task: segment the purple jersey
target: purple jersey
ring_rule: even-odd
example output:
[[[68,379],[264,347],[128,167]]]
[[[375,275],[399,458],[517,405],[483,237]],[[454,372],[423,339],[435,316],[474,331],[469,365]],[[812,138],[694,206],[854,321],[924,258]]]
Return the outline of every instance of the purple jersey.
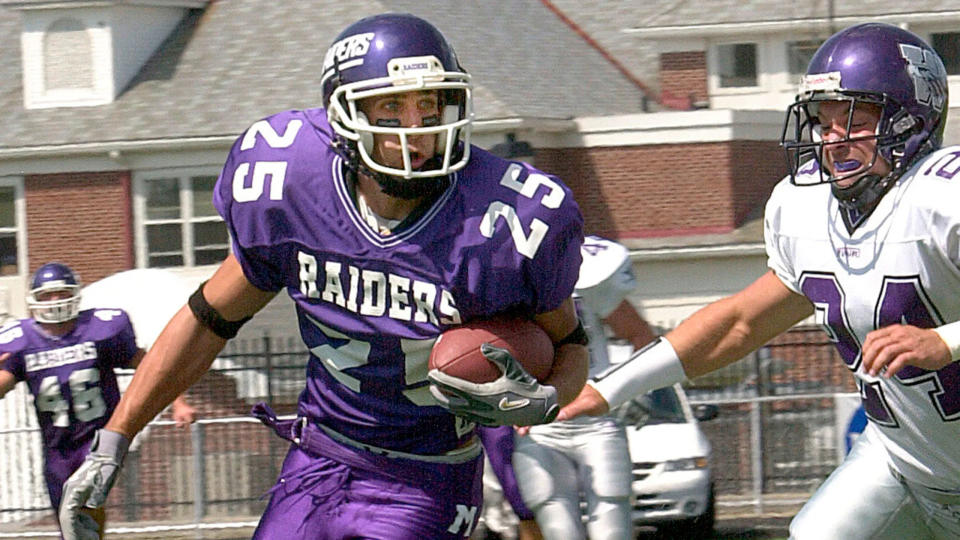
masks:
[[[33,319],[25,319],[0,331],[0,353],[11,352],[2,368],[13,374],[17,381],[26,381],[32,394],[42,437],[46,447],[63,451],[80,448],[93,437],[95,431],[104,426],[119,400],[120,394],[114,368],[127,367],[138,350],[133,329],[126,312],[114,309],[81,310],[76,320],[76,328],[62,337],[53,337],[44,332]]]
[[[459,446],[473,430],[436,404],[428,392],[427,357],[439,332],[466,321],[512,309],[533,315],[555,309],[572,294],[581,260],[582,218],[569,189],[558,180],[527,165],[503,160],[474,146],[468,166],[450,177],[450,187],[417,219],[394,234],[382,235],[368,225],[356,209],[342,159],[331,150],[332,131],[322,109],[284,112],[255,123],[232,147],[215,189],[214,202],[230,229],[236,255],[248,280],[262,290],[277,291],[285,287],[296,304],[302,338],[310,352],[306,387],[301,396],[298,412],[350,438],[384,448],[419,454],[440,454]]]

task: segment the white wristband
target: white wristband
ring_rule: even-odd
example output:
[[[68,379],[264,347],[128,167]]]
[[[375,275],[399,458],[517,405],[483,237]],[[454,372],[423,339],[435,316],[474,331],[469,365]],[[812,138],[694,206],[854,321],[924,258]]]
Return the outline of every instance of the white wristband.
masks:
[[[960,359],[960,321],[958,321],[931,329],[936,332],[947,346],[950,352],[952,360],[956,361],[956,360]]]
[[[598,375],[595,379],[588,382],[607,402],[611,410],[635,397],[642,395],[652,390],[669,386],[687,379],[681,363],[672,345],[664,338],[660,338],[638,351],[627,360],[615,365]]]

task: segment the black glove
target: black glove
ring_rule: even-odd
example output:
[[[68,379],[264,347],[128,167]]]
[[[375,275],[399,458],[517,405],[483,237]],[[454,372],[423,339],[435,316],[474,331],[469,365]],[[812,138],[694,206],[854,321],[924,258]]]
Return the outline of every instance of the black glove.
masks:
[[[551,422],[559,411],[557,392],[553,386],[539,384],[507,350],[483,343],[480,351],[501,370],[502,375],[490,383],[475,383],[448,375],[435,369],[429,371],[428,378],[432,383],[430,390],[435,399],[454,414],[477,423],[487,425],[507,425],[526,426]]]

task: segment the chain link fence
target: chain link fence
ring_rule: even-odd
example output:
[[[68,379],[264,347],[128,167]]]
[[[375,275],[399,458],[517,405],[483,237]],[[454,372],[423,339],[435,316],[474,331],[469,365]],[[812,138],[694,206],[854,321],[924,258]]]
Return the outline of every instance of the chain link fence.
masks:
[[[201,419],[187,429],[175,426],[165,411],[137,439],[108,501],[108,531],[132,538],[136,533],[187,530],[199,538],[222,538],[223,531],[252,528],[263,510],[289,444],[247,415],[253,404],[266,400],[279,414],[294,414],[299,393],[304,385],[306,353],[298,337],[265,338],[231,342],[202,379],[187,392]],[[701,425],[713,446],[712,465],[719,506],[743,506],[748,512],[763,513],[778,505],[801,503],[843,458],[845,421],[856,402],[853,381],[820,329],[801,327],[782,336],[750,357],[685,385],[692,403],[719,404],[720,416]],[[58,537],[43,482],[39,435],[30,398],[22,384],[0,402],[0,538]]]

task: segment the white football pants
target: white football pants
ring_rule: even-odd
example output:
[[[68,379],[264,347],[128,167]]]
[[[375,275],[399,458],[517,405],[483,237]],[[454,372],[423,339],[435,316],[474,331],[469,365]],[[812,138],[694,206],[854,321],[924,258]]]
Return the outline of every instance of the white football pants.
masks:
[[[960,494],[957,494],[957,504],[952,505],[931,500],[919,487],[909,488],[898,480],[890,468],[890,462],[872,424],[868,425],[844,461],[822,484],[790,523],[790,539],[796,540],[944,540],[960,538]]]
[[[526,436],[516,437],[513,458],[514,470],[524,502],[533,513],[546,540],[573,540],[585,538],[580,503],[580,492],[584,494],[587,522],[586,532],[591,539],[618,540],[633,539],[630,500],[632,466],[624,429],[610,419],[589,418],[537,426]]]

